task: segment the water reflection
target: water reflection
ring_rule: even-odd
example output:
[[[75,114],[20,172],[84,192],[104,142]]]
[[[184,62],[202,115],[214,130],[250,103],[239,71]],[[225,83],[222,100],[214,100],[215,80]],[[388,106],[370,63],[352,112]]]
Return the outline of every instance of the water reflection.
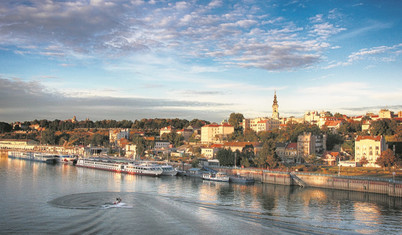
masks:
[[[127,201],[131,198],[132,204],[139,206],[131,211],[125,211],[124,213],[139,213],[138,207],[143,209],[141,213],[151,213],[150,220],[154,221],[163,214],[163,218],[157,223],[179,223],[185,221],[190,221],[200,229],[216,224],[226,229],[233,227],[240,228],[239,223],[249,226],[257,233],[266,233],[275,227],[281,229],[276,231],[288,233],[342,233],[363,233],[400,234],[402,227],[402,198],[390,197],[386,195],[326,189],[292,187],[280,185],[264,184],[245,185],[206,181],[197,178],[175,177],[151,177],[131,175],[76,167],[68,165],[50,165],[20,160],[1,158],[0,163],[0,183],[3,187],[5,201],[12,200],[20,202],[28,207],[33,207],[31,216],[36,214],[44,208],[44,201],[69,195],[79,195],[86,193],[107,192],[102,200],[108,200],[116,194],[107,194],[112,191]],[[23,214],[8,205],[0,203],[1,208],[17,217],[22,221],[26,219]],[[183,223],[183,230],[174,230],[178,233],[195,232]],[[106,212],[98,212],[102,218],[103,213],[114,213],[113,209]],[[127,218],[133,218],[133,214],[127,214]],[[140,213],[137,218],[142,218]]]

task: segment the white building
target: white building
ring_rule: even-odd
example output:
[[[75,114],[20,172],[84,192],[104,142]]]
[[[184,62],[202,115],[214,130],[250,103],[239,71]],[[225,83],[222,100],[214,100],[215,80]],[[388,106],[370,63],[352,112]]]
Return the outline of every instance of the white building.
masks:
[[[355,162],[359,163],[365,157],[368,162],[369,163],[364,166],[375,167],[379,167],[375,162],[381,155],[383,151],[387,149],[385,140],[386,139],[381,136],[357,136],[355,140]]]
[[[122,128],[124,129],[118,128],[113,128],[109,130],[109,142],[112,143],[117,143],[118,141],[119,140],[123,138],[128,140],[130,135],[130,129],[128,128]]]
[[[212,143],[221,143],[224,138],[230,134],[234,133],[234,127],[228,124],[228,123],[224,123],[220,125],[218,124],[211,124],[201,127],[201,143],[205,144]]]

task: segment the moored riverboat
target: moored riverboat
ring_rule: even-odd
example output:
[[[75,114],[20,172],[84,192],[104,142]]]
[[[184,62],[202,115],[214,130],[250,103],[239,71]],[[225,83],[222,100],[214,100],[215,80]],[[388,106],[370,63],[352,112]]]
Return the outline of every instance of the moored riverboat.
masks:
[[[98,159],[89,159],[81,158],[77,160],[76,166],[90,168],[104,170],[116,172],[125,172],[125,166],[123,163],[115,162],[110,160]]]
[[[162,169],[163,170],[162,175],[165,176],[176,176],[178,172],[174,167],[173,169],[173,166],[166,164],[167,165],[162,165],[160,166]]]
[[[233,183],[246,184],[254,184],[255,180],[253,178],[249,178],[244,176],[239,175],[235,175],[233,176],[229,176],[229,182]]]
[[[45,153],[34,153],[32,160],[34,161],[47,163],[50,164],[55,164],[57,159],[57,155]]]
[[[153,164],[144,164],[132,163],[128,163],[125,167],[124,172],[128,174],[139,175],[155,176],[159,176],[162,175],[163,171],[163,170],[160,166]]]
[[[56,163],[57,155],[45,153],[41,153],[25,152],[17,152],[13,151],[8,153],[8,157],[13,158],[19,159],[32,161],[41,162],[52,164]]]
[[[202,177],[205,180],[217,181],[222,182],[229,182],[229,178],[226,173],[222,172],[211,172],[207,173],[204,173]]]

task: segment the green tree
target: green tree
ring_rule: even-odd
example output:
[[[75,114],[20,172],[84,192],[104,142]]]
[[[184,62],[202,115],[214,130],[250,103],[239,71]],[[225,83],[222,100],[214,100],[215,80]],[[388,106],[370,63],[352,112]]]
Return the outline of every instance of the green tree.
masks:
[[[54,145],[56,141],[55,132],[51,130],[44,130],[43,132],[42,130],[41,137],[41,143],[44,144],[49,144]]]
[[[236,129],[241,129],[242,126],[240,125],[242,122],[244,118],[243,114],[239,113],[231,113],[228,121],[230,125],[231,125]]]
[[[4,122],[0,122],[0,133],[11,132],[12,128],[12,126],[8,123]]]
[[[143,156],[146,149],[145,140],[140,136],[134,136],[133,143],[136,145],[137,149],[137,155],[139,156]]]
[[[254,161],[257,166],[259,167],[263,167],[267,166],[270,168],[275,168],[277,165],[279,161],[279,159],[275,152],[275,142],[272,140],[271,140],[264,143],[260,152],[258,152],[257,156]]]
[[[390,149],[388,149],[382,152],[380,157],[378,159],[377,157],[376,164],[377,164],[381,167],[390,169],[392,166],[396,166],[398,162],[398,160],[395,156],[392,150]]]
[[[328,150],[332,150],[333,149],[335,145],[341,145],[343,142],[343,137],[341,135],[334,133],[328,133],[327,136],[326,145]]]
[[[257,140],[259,139],[257,133],[253,130],[245,130],[244,133],[244,141],[253,142],[259,141]]]
[[[388,119],[381,119],[379,120],[371,122],[370,131],[371,134],[376,136],[381,135],[393,135],[396,133],[397,129],[398,126],[396,121],[393,118],[392,120]]]
[[[232,151],[227,149],[220,149],[217,153],[216,157],[219,161],[220,165],[225,166],[233,166],[234,164],[234,155]]]

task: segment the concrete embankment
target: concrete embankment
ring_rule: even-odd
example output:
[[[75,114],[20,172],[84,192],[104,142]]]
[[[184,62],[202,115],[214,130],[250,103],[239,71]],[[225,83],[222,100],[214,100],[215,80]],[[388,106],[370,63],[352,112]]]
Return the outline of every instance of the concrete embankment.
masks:
[[[329,175],[313,174],[312,173],[288,172],[270,171],[258,169],[239,169],[221,168],[218,170],[224,171],[228,174],[238,174],[254,178],[254,179],[263,183],[267,183],[285,185],[301,185],[308,187],[318,187],[323,188],[344,190],[384,194],[397,197],[402,197],[402,182],[382,179],[353,177]]]

